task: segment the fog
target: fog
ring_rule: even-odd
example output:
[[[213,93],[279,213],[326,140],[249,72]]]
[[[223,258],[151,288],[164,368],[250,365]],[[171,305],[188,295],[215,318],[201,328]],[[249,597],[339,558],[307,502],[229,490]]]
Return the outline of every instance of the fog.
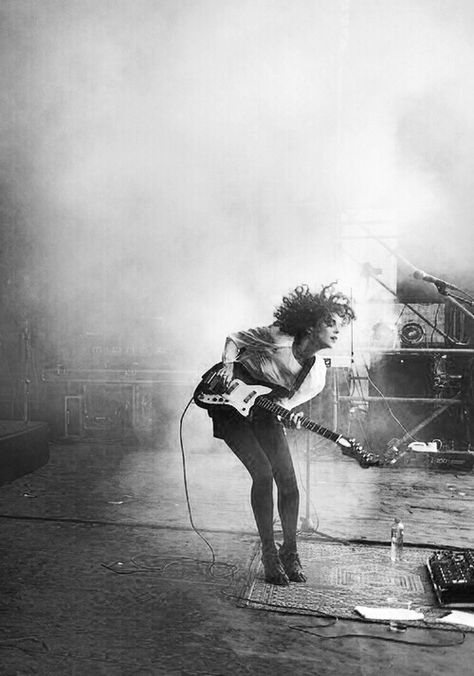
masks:
[[[474,5],[468,0],[318,0],[168,0],[35,0],[1,1],[1,178],[3,247],[2,260],[8,271],[7,282],[23,313],[46,317],[49,340],[60,342],[64,334],[79,336],[88,333],[130,335],[130,341],[149,340],[161,349],[168,368],[197,367],[215,361],[228,331],[271,322],[273,309],[283,293],[303,282],[317,287],[335,279],[363,305],[368,287],[358,264],[385,265],[386,257],[359,242],[357,250],[340,237],[353,224],[370,220],[379,236],[387,229],[412,265],[474,289],[471,267],[473,192],[474,123],[471,112],[474,101]]]

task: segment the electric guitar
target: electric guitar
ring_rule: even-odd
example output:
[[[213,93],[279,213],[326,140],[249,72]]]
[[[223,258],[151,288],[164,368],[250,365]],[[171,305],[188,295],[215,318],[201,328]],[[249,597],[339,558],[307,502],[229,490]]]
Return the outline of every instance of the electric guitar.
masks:
[[[253,407],[257,406],[275,414],[285,421],[291,423],[291,412],[271,399],[270,394],[275,393],[275,389],[264,385],[250,384],[236,378],[227,387],[217,372],[223,364],[217,364],[204,374],[193,395],[194,402],[200,407],[209,410],[216,406],[228,406],[232,407],[245,417],[249,416]],[[358,443],[320,425],[306,417],[302,417],[300,421],[301,427],[330,440],[341,448],[343,454],[356,460],[362,468],[366,468],[383,464],[379,456],[366,450]]]

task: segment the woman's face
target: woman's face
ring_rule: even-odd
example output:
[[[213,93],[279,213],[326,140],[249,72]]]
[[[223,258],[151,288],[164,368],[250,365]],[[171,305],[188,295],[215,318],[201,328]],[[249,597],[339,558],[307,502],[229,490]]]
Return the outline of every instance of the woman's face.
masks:
[[[340,331],[343,325],[343,320],[338,314],[332,315],[331,320],[322,322],[321,324],[311,329],[308,335],[309,337],[308,349],[311,345],[311,349],[315,352],[322,349],[334,347],[339,337]]]

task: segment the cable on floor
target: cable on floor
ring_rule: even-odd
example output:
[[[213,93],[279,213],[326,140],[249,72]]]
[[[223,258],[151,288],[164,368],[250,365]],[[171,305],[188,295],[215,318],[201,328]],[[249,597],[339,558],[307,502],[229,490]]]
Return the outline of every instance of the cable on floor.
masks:
[[[399,643],[406,645],[439,648],[453,647],[464,643],[466,636],[465,632],[461,631],[454,632],[460,637],[460,640],[449,642],[441,642],[411,641],[404,638],[398,638],[394,635],[383,636],[374,634],[364,633],[348,633],[333,635],[326,635],[311,631],[312,625],[289,625],[290,629],[311,635],[321,639],[329,640],[331,639],[352,638],[378,640],[386,642]],[[432,629],[429,627],[420,627],[421,630]],[[390,631],[389,626],[386,631]]]
[[[330,621],[315,625],[288,625],[289,629],[314,636],[325,640],[347,638],[368,639],[424,647],[451,647],[463,644],[466,637],[466,632],[454,630],[450,633],[455,633],[460,639],[452,642],[440,642],[412,641],[389,634],[385,636],[369,633],[349,633],[326,635],[311,630],[334,626],[341,620],[363,622],[367,624],[375,623],[361,619],[342,618],[335,615],[326,613],[317,609],[309,610],[293,606],[283,606],[262,601],[258,601],[239,595],[235,595],[222,592],[223,596],[234,599],[240,602],[248,602],[262,607],[262,609],[276,610],[282,614],[321,618]],[[432,630],[445,632],[444,630],[426,626],[415,627],[415,629]],[[397,623],[398,631],[405,631],[411,627]],[[382,627],[386,624],[377,623]],[[387,632],[391,631],[387,625]]]

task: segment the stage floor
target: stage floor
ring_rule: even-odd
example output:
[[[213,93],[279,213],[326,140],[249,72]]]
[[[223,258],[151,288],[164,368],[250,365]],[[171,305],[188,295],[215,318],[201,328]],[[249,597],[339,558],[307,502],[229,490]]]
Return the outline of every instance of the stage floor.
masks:
[[[2,573],[3,667],[6,673],[81,674],[123,676],[134,674],[169,676],[275,675],[362,676],[449,673],[453,676],[469,673],[474,659],[474,633],[467,634],[461,645],[445,647],[462,634],[440,639],[440,633],[411,627],[402,635],[390,633],[385,626],[340,619],[336,626],[315,629],[327,639],[294,630],[294,624],[321,625],[322,620],[238,607],[235,589],[243,588],[257,541],[249,501],[250,483],[246,472],[225,446],[210,440],[207,450],[189,433],[185,439],[188,487],[194,523],[213,549],[218,566],[211,570],[211,550],[191,529],[184,490],[181,454],[174,433],[148,447],[134,447],[119,443],[82,442],[68,445],[52,444],[50,461],[41,468],[0,488],[0,544]],[[474,488],[472,474],[459,475],[424,469],[362,469],[335,449],[320,447],[310,465],[309,497],[306,493],[306,457],[301,448],[294,451],[301,492],[301,516],[305,517],[307,496],[310,517],[320,537],[355,538],[388,543],[391,522],[396,514],[405,521],[406,541],[415,544],[470,546],[474,543]]]

